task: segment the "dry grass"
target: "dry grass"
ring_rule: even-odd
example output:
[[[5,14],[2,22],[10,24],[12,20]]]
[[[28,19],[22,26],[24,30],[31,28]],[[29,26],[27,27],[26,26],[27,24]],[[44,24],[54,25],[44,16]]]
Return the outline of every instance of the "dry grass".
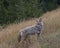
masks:
[[[44,29],[42,33],[42,37],[43,37],[40,43],[38,43],[38,41],[36,39],[36,35],[31,36],[25,41],[27,42],[19,43],[18,45],[17,39],[17,35],[18,31],[25,27],[32,25],[36,23],[34,19],[27,21],[21,22],[23,23],[15,24],[11,24],[5,28],[4,29],[0,29],[0,48],[60,48],[60,21],[59,23],[60,19],[60,9],[56,9],[56,10],[49,12],[46,13],[42,16],[44,24]],[[34,39],[33,40],[33,38],[34,38]],[[26,46],[26,44],[27,44],[27,45]]]

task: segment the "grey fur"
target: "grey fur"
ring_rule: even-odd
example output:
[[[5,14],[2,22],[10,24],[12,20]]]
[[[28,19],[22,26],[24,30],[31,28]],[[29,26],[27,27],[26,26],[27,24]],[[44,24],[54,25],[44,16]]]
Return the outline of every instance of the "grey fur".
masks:
[[[19,31],[18,36],[18,42],[20,42],[22,37],[24,37],[24,41],[28,35],[32,35],[37,34],[37,38],[38,38],[42,31],[43,26],[43,22],[41,17],[38,22],[37,20],[37,24],[35,25],[29,26]]]

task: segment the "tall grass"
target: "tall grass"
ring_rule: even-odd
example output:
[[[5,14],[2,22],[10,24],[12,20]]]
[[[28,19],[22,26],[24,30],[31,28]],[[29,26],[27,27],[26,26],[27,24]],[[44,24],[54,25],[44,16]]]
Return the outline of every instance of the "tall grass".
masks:
[[[21,23],[17,24],[11,24],[5,28],[1,30],[0,31],[0,48],[59,48],[60,46],[60,21],[59,23],[60,19],[60,9],[58,9],[51,12],[48,12],[42,16],[44,24],[44,28],[42,33],[41,36],[42,38],[40,42],[37,41],[36,36],[36,35],[29,36],[26,41],[24,41],[20,43],[19,44],[17,40],[18,32],[18,31],[27,26],[28,26],[32,25],[36,23],[34,19],[33,20],[25,21]]]

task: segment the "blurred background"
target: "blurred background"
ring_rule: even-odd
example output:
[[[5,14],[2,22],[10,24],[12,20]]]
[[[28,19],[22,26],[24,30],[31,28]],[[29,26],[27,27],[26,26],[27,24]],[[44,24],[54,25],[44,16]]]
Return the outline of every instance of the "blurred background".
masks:
[[[13,23],[14,22],[19,22],[25,20],[31,19],[32,18],[36,18],[42,16],[42,14],[47,12],[48,11],[49,11],[53,10],[60,6],[60,0],[0,0],[0,25]]]

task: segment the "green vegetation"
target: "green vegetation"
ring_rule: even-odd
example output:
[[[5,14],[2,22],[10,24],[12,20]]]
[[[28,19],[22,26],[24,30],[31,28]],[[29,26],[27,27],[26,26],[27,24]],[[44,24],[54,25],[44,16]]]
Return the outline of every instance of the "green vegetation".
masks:
[[[15,21],[20,22],[18,21],[26,20],[30,18],[38,17],[42,15],[44,13],[53,9],[54,9],[59,5],[60,1],[60,0],[0,0],[0,25],[12,23]]]

